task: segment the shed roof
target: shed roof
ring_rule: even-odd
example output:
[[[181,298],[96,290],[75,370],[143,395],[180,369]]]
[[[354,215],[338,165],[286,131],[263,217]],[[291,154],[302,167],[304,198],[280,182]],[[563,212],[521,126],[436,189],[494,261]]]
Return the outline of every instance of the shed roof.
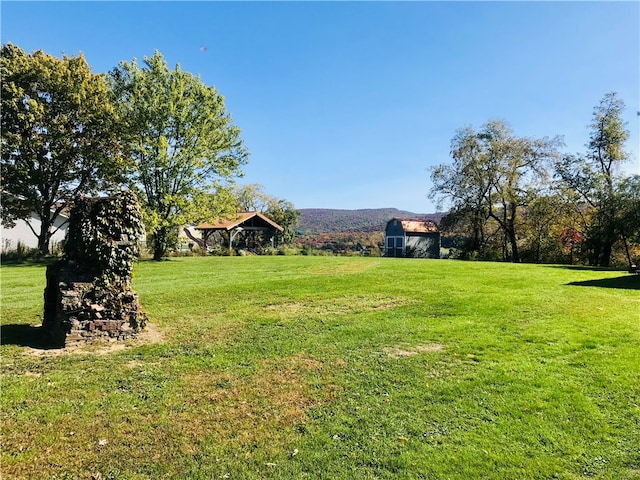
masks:
[[[404,231],[408,233],[435,233],[439,232],[437,224],[431,220],[410,218],[395,218],[391,221],[396,220],[400,222]]]
[[[257,219],[263,222],[272,228],[281,231],[285,229],[264,215],[258,212],[238,212],[236,219],[218,219],[212,224],[206,222],[200,224],[195,227],[198,230],[224,230],[229,231],[241,226],[252,219]]]

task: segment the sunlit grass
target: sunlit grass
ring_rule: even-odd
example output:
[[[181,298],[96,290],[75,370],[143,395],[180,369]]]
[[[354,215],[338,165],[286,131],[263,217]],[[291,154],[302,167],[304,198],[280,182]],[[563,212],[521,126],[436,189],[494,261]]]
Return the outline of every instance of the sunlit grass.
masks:
[[[163,331],[162,341],[100,355],[88,353],[52,355],[28,348],[5,331],[40,322],[45,268],[2,266],[2,478],[184,478],[426,478],[441,479],[640,478],[640,278],[614,271],[544,266],[421,260],[323,257],[194,257],[161,262],[140,262],[133,282],[154,327]]]

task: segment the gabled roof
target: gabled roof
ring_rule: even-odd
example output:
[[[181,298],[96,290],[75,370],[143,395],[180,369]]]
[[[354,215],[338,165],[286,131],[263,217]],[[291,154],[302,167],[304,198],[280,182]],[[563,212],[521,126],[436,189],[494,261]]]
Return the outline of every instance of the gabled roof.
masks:
[[[223,230],[230,231],[238,227],[239,227],[253,219],[255,221],[256,219],[265,223],[272,228],[281,231],[285,229],[264,215],[258,212],[240,212],[235,219],[218,219],[214,224],[206,223],[202,223],[194,227],[198,230]]]
[[[435,233],[439,232],[438,225],[434,222],[429,220],[423,219],[401,218],[395,218],[390,221],[396,220],[400,222],[405,233]]]

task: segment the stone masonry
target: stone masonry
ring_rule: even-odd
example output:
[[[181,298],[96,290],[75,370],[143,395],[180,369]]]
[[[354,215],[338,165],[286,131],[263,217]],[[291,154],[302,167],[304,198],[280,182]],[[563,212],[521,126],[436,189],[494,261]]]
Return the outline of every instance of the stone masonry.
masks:
[[[137,240],[142,231],[139,212],[135,198],[130,192],[121,192],[114,196],[78,200],[71,214],[68,238],[63,258],[47,268],[43,328],[54,346],[63,346],[75,343],[90,343],[107,340],[124,340],[134,337],[145,325],[146,317],[139,304],[138,297],[130,288],[133,261],[138,252]]]

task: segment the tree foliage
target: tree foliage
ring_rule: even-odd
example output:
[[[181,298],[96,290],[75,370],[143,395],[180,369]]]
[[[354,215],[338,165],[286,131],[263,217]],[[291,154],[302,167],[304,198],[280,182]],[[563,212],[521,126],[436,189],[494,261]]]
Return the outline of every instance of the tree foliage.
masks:
[[[590,220],[585,224],[585,245],[588,251],[589,263],[598,266],[609,266],[614,245],[624,234],[624,227],[619,213],[621,200],[617,194],[623,178],[619,175],[620,165],[628,159],[628,153],[623,149],[629,134],[622,119],[624,102],[612,91],[605,96],[594,110],[587,152],[583,154],[566,155],[556,164],[556,173],[566,187],[576,194],[582,200],[577,207],[587,211]]]
[[[277,200],[276,198],[268,194],[263,191],[263,186],[259,184],[250,184],[246,185],[236,185],[231,188],[231,193],[235,199],[236,209],[239,212],[252,212],[254,211],[264,213],[268,210],[269,204]]]
[[[279,239],[278,240],[279,243],[292,243],[296,238],[295,227],[299,221],[300,215],[294,204],[284,199],[274,199],[275,201],[271,202],[264,214],[284,228],[283,232],[278,232]]]
[[[640,245],[640,175],[636,174],[626,178],[620,182],[618,193],[619,207],[618,211],[619,215],[619,223],[623,237],[631,240]]]
[[[236,199],[237,210],[246,212],[255,211],[264,214],[269,218],[284,228],[284,232],[278,232],[278,243],[292,243],[296,235],[295,228],[299,221],[300,215],[294,204],[284,199],[280,199],[268,194],[263,191],[263,186],[259,184],[249,184],[251,185],[237,186],[231,189]]]
[[[38,240],[38,247],[41,253],[48,254],[50,238],[56,231],[51,229],[55,220],[76,196],[91,193],[105,187],[122,169],[121,145],[117,136],[115,108],[110,100],[108,85],[103,75],[92,74],[84,56],[56,58],[39,50],[29,54],[9,42],[1,48],[2,209],[2,222],[10,226],[18,219],[27,220],[34,211],[41,219],[41,228],[37,231],[30,225]]]
[[[467,128],[458,131],[452,141],[452,163],[436,166],[431,173],[433,185],[429,196],[449,201],[452,209],[440,225],[447,236],[451,236],[460,256],[503,260],[564,263],[585,262],[599,266],[622,263],[624,258],[631,265],[640,251],[640,221],[639,212],[640,182],[637,176],[623,177],[620,166],[630,157],[624,147],[629,134],[622,119],[624,104],[615,93],[608,93],[595,108],[590,128],[586,154],[559,155],[560,139],[517,138],[503,122],[490,121],[478,130]]]
[[[240,167],[246,163],[248,156],[240,136],[240,131],[226,111],[223,96],[213,87],[205,85],[200,78],[181,70],[180,65],[170,70],[161,53],[157,52],[152,56],[144,59],[141,66],[136,60],[121,63],[110,75],[111,84],[126,126],[128,153],[134,162],[129,177],[130,187],[137,191],[143,207],[144,218],[154,259],[161,259],[170,247],[178,227],[198,220],[205,216],[214,218],[221,205],[211,196],[221,181],[240,174]]]
[[[543,188],[540,180],[545,178],[547,162],[557,154],[560,139],[534,139],[515,136],[507,124],[501,121],[493,120],[486,123],[477,131],[470,127],[459,130],[452,140],[451,147],[452,164],[439,165],[432,169],[431,175],[433,186],[430,196],[449,200],[456,218],[468,226],[470,241],[467,248],[485,258],[495,249],[492,240],[501,241],[502,257],[516,262],[520,261],[518,241],[522,210]]]

